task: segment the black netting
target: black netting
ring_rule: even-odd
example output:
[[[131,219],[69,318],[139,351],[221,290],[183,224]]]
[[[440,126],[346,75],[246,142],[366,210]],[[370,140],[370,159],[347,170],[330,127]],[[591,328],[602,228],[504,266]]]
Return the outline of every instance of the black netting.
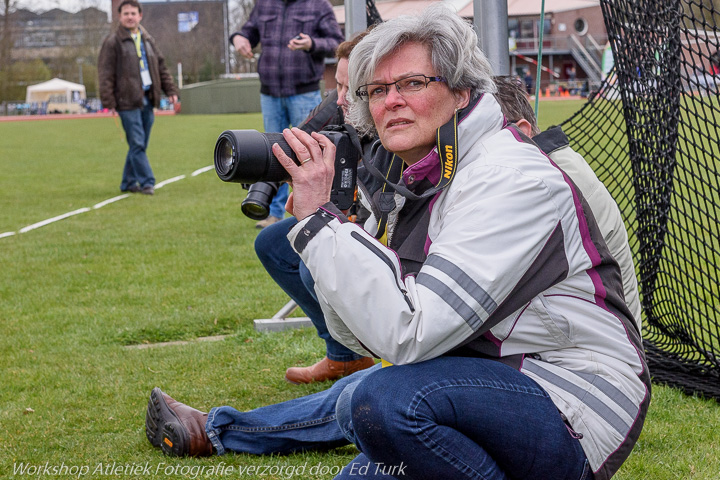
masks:
[[[366,0],[366,9],[367,25],[373,25],[377,23],[381,23],[382,19],[379,12],[376,7],[374,0]]]
[[[720,138],[718,89],[720,85],[720,13],[718,0],[693,1],[661,0],[600,0],[616,67],[586,106],[562,125],[574,148],[586,158],[618,203],[625,218],[638,276],[643,312],[643,336],[651,374],[654,381],[720,400],[720,290],[718,285],[720,257],[720,181],[719,172]]]

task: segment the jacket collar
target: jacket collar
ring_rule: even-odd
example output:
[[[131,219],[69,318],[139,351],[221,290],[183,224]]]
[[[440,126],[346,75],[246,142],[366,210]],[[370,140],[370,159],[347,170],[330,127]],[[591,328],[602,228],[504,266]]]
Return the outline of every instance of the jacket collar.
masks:
[[[462,168],[468,162],[463,162],[467,154],[473,147],[477,143],[498,132],[503,128],[504,122],[504,117],[500,106],[493,94],[485,93],[480,97],[478,101],[472,103],[461,112],[462,117],[458,125],[458,134],[459,168]]]
[[[128,40],[132,40],[132,38],[129,30],[120,25],[118,25],[116,34],[121,41]],[[142,25],[137,25],[140,31],[143,38],[147,38],[149,36],[147,32]]]
[[[487,136],[495,133],[503,127],[504,118],[499,104],[491,94],[482,94],[471,101],[469,105],[458,112],[458,142],[459,160],[458,169],[463,167],[462,160],[473,145]],[[434,184],[438,182],[441,173],[440,168],[440,159],[437,146],[422,159],[406,169],[403,174],[403,179],[407,185],[416,184],[425,178]]]
[[[559,149],[569,146],[569,142],[568,138],[560,126],[554,126],[533,137],[533,141],[539,146],[542,151],[549,155]]]

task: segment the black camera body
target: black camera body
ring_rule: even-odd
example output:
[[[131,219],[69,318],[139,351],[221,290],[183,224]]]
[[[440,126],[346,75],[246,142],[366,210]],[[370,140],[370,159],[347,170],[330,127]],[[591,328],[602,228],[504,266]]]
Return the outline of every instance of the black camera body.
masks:
[[[285,140],[281,133],[261,133],[255,130],[226,130],[219,137],[216,143],[214,153],[214,165],[219,178],[224,181],[245,184],[255,184],[249,187],[248,197],[243,203],[243,213],[256,220],[266,218],[270,202],[280,184],[290,180],[290,176],[272,152],[271,148],[274,143],[278,143],[285,153],[299,165],[297,157]],[[354,204],[357,178],[357,166],[362,154],[354,145],[351,135],[344,126],[328,126],[318,132],[332,141],[336,149],[334,178],[331,193],[331,201],[341,210],[348,209]]]

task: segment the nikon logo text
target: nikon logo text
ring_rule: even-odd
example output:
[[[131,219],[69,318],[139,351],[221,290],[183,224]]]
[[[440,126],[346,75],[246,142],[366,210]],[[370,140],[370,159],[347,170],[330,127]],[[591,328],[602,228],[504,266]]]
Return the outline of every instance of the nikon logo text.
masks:
[[[449,145],[445,145],[445,157],[443,169],[443,174],[444,178],[448,179],[452,176],[453,170],[453,164],[454,156],[453,147]]]

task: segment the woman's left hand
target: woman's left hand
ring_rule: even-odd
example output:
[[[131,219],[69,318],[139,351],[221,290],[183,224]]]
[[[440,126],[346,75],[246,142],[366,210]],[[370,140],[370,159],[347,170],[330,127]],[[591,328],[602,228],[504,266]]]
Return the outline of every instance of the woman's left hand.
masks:
[[[298,165],[287,155],[283,151],[277,143],[272,146],[273,153],[290,175],[293,189],[286,205],[286,210],[296,217],[299,221],[312,214],[321,206],[329,201],[334,175],[335,153],[335,145],[326,137],[314,132],[310,135],[297,128],[283,130],[283,136],[296,155],[301,165]]]

